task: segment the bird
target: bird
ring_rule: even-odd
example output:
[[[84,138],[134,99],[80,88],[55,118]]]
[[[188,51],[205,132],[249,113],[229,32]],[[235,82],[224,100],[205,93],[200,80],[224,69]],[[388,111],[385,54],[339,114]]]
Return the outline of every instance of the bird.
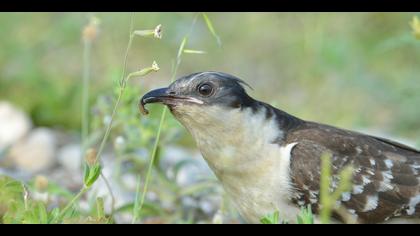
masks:
[[[148,113],[145,105],[151,103],[160,103],[166,105],[174,117],[188,130],[208,165],[232,200],[242,218],[248,223],[260,223],[261,218],[278,210],[280,218],[291,219],[297,215],[302,206],[310,206],[316,216],[321,208],[320,194],[321,157],[327,152],[331,158],[331,182],[330,191],[335,191],[340,180],[339,172],[347,166],[352,165],[351,188],[342,194],[335,204],[333,220],[338,223],[391,223],[400,220],[407,222],[420,219],[420,151],[406,145],[387,139],[302,119],[253,98],[247,92],[248,83],[233,75],[215,71],[207,71],[194,73],[180,77],[167,87],[153,90],[145,94],[139,101],[139,109],[144,114]],[[342,209],[340,214],[337,209]]]

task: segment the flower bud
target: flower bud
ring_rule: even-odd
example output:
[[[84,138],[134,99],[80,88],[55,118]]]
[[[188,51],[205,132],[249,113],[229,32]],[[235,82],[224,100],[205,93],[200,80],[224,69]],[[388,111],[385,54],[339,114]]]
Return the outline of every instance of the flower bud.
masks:
[[[48,180],[45,176],[41,175],[39,175],[35,177],[35,188],[38,192],[42,193],[46,191],[48,187]]]
[[[90,21],[84,28],[82,33],[82,37],[85,42],[91,42],[96,39],[97,36],[99,31],[99,19],[95,17],[91,17]]]
[[[91,148],[86,151],[85,160],[87,164],[89,167],[94,166],[92,165],[96,164],[97,159],[96,161],[96,159],[97,153],[96,149]]]

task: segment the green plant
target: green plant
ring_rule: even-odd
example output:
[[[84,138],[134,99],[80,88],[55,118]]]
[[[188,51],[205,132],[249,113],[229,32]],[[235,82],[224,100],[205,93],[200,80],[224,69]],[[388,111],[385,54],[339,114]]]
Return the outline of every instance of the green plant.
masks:
[[[140,212],[143,206],[145,199],[146,193],[148,189],[148,185],[151,177],[151,173],[154,165],[160,139],[162,129],[165,119],[167,111],[167,107],[164,107],[161,114],[158,128],[155,141],[153,147],[150,160],[148,169],[146,175],[142,193],[141,195],[140,202],[135,204],[135,210]],[[196,15],[193,20],[190,30],[187,34],[183,39],[180,44],[173,68],[172,72],[171,81],[172,82],[174,81],[181,63],[183,53],[199,54],[203,54],[205,52],[201,50],[184,49],[187,43],[188,38],[192,31],[196,22],[198,15]],[[221,45],[220,39],[216,33],[212,24],[210,20],[207,15],[203,13],[202,15],[206,23],[208,28],[213,35],[217,40],[218,44]],[[133,218],[132,223],[136,222],[137,218],[139,214],[135,213]]]
[[[308,207],[302,207],[299,213],[296,217],[296,223],[299,224],[314,224],[314,217],[310,205],[306,206]],[[260,219],[261,224],[286,224],[290,223],[288,221],[284,219],[280,219],[279,215],[279,211],[276,211],[272,213],[267,215]]]
[[[133,13],[130,20],[130,35],[124,59],[122,74],[119,84],[119,93],[111,115],[109,123],[106,128],[105,132],[99,147],[98,151],[91,149],[91,152],[86,154],[86,162],[84,166],[85,169],[83,178],[84,184],[83,188],[76,194],[62,210],[59,215],[60,220],[67,214],[74,204],[82,195],[88,191],[98,178],[100,176],[103,178],[108,188],[111,195],[112,195],[112,191],[108,182],[101,172],[100,158],[108,138],[113,125],[114,118],[118,109],[126,88],[128,80],[134,77],[142,77],[152,72],[158,71],[159,69],[156,62],[153,62],[152,66],[130,73],[126,76],[126,72],[128,56],[133,40],[136,35],[144,36],[148,36],[149,34],[142,35],[138,33],[140,31],[134,31],[134,13]],[[85,58],[86,56],[85,63],[88,63],[88,57],[90,53],[90,46],[91,40],[85,30]],[[82,134],[83,140],[85,140],[87,136],[88,122],[88,117],[85,115],[82,122],[83,123]],[[88,86],[84,93],[85,95],[83,101],[83,109],[87,114]],[[87,86],[89,77],[89,68],[88,64],[85,68],[84,82]],[[156,38],[161,38],[161,27],[160,25],[154,30]],[[112,208],[114,208],[114,201],[113,199]]]
[[[314,218],[311,207],[309,204],[307,207],[302,207],[300,212],[297,217],[297,221],[296,219],[297,224],[314,224]]]
[[[341,194],[345,192],[350,190],[351,186],[351,180],[353,172],[353,166],[346,166],[340,171],[339,176],[340,181],[336,189],[331,192],[331,181],[332,177],[331,170],[331,155],[325,153],[321,158],[321,162],[320,197],[320,217],[321,223],[328,224],[330,220],[332,212],[335,208],[336,201],[337,201],[341,198]]]
[[[269,214],[263,217],[260,221],[262,224],[279,224],[280,222],[279,215],[279,211],[276,211],[271,214]]]

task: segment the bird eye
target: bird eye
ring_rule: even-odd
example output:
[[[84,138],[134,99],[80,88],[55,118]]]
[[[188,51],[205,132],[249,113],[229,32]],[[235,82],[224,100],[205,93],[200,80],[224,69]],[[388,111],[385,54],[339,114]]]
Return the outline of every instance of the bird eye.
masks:
[[[203,84],[198,87],[198,91],[201,95],[206,96],[207,96],[211,95],[213,91],[213,87],[209,84],[205,83],[206,84]]]

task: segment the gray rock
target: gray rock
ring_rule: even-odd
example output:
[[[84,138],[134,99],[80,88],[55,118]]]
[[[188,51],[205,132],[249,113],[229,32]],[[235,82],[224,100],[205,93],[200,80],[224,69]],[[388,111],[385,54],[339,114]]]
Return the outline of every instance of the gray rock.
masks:
[[[182,187],[185,187],[198,182],[204,178],[212,177],[213,174],[205,161],[199,152],[195,150],[191,150],[184,148],[176,146],[168,146],[164,149],[163,156],[161,159],[161,164],[162,168],[167,170],[166,173],[171,178],[175,178],[178,185]],[[173,176],[174,174],[174,167],[181,162],[184,162],[184,165],[178,170],[177,176]]]
[[[57,159],[61,166],[62,165],[64,169],[71,172],[76,173],[81,171],[82,159],[81,152],[81,148],[80,144],[69,144],[60,148],[57,153]]]
[[[56,141],[55,137],[54,132],[49,129],[45,128],[36,128],[24,138],[17,143],[13,145],[9,153],[9,157],[13,162],[17,169],[30,173],[34,173],[45,170],[52,166],[55,162],[56,146]]]
[[[15,143],[29,133],[32,125],[29,117],[21,110],[17,108],[10,103],[5,101],[0,101],[0,150],[5,148]]]

